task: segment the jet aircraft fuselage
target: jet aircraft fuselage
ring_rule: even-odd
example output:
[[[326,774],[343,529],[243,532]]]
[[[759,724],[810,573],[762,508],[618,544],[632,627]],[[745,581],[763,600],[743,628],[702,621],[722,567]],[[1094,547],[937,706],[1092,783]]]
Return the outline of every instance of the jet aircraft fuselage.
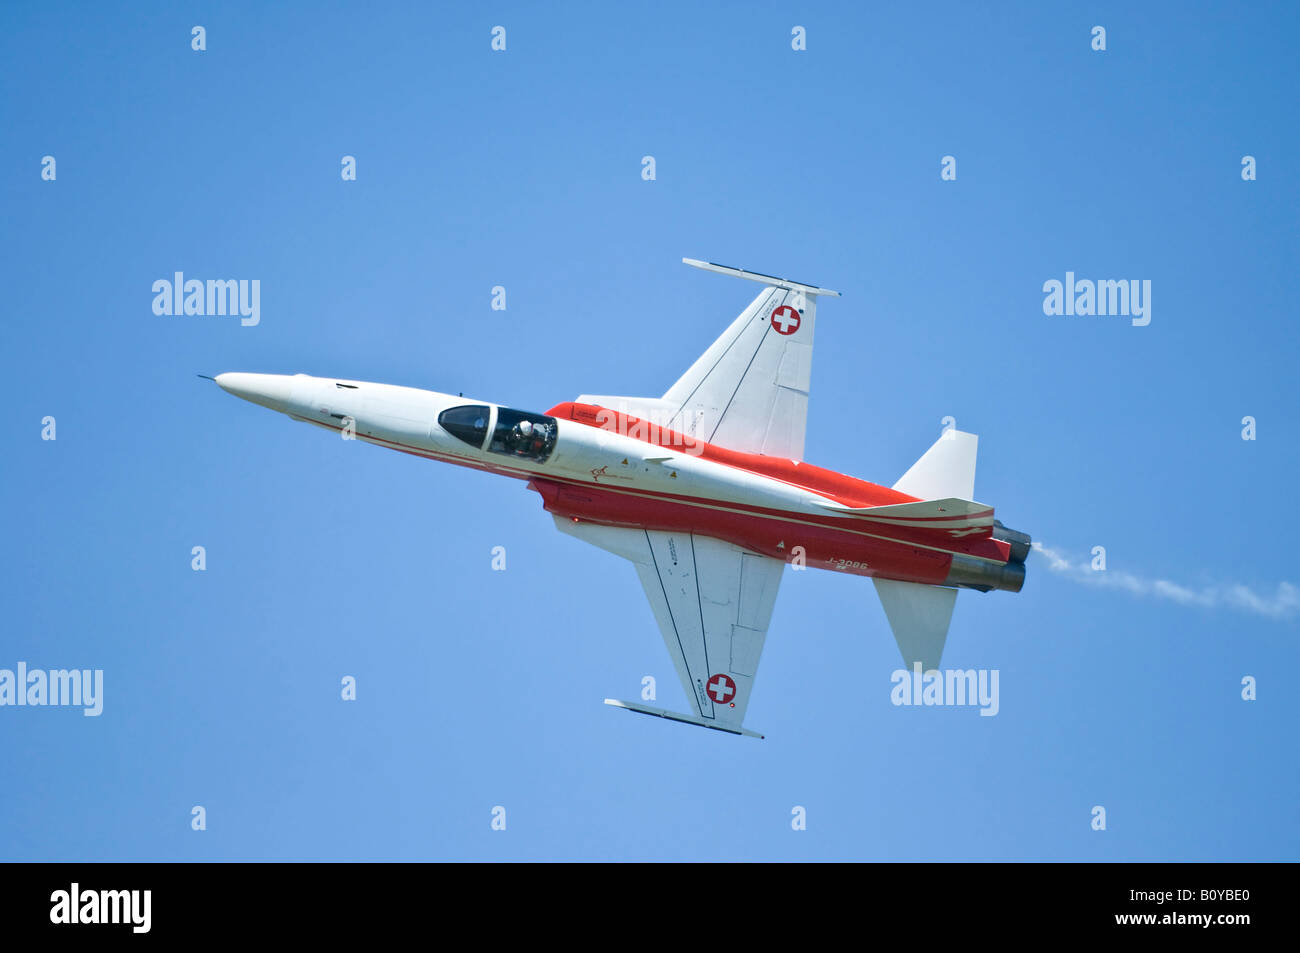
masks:
[[[570,521],[655,531],[701,533],[797,566],[932,585],[1019,591],[1024,582],[1024,555],[1008,540],[979,535],[976,527],[984,511],[887,515],[878,509],[869,518],[856,511],[921,502],[906,493],[805,463],[718,447],[644,419],[594,405],[566,401],[541,414],[416,388],[302,375],[224,373],[215,382],[233,395],[352,438],[425,458],[518,478],[540,494],[546,511]]]

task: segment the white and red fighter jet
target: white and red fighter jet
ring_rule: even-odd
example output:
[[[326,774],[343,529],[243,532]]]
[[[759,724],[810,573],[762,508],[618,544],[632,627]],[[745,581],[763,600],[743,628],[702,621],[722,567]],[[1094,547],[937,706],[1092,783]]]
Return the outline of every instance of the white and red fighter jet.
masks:
[[[760,737],[742,726],[784,566],[828,569],[872,578],[906,664],[930,670],[939,664],[958,588],[1020,591],[1031,538],[1002,526],[991,507],[972,501],[977,436],[949,430],[890,488],[803,463],[803,456],[817,298],[837,291],[686,258],[695,267],[760,282],[764,288],[707,351],[659,398],[583,396],[539,414],[421,389],[302,375],[223,373],[214,380],[227,392],[290,416],[382,447],[517,478],[539,494],[559,529],[633,562],[691,705],[689,714],[606,698],[608,704],[722,731]]]

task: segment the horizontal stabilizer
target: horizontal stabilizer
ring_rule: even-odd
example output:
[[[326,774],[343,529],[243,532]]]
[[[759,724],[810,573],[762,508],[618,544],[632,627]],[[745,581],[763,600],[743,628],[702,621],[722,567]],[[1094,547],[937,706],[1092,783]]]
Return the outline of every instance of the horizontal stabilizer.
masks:
[[[762,739],[764,736],[748,729],[727,727],[702,718],[637,703],[606,698],[605,704],[644,714],[664,718],[670,720],[740,735]]]
[[[877,578],[873,580],[905,664],[909,670],[919,661],[923,671],[938,669],[949,627],[957,593],[955,589]]]
[[[976,435],[951,429],[946,431],[906,473],[894,484],[893,489],[922,500],[949,498],[969,499],[973,497],[978,439]]]

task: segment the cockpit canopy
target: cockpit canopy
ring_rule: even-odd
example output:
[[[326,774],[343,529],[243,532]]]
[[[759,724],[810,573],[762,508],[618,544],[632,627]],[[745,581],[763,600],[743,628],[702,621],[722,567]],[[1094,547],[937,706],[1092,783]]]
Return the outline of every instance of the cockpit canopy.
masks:
[[[464,405],[445,410],[438,417],[439,425],[454,436],[478,449],[482,448],[487,432],[491,408],[485,405]]]
[[[463,405],[443,411],[438,418],[439,425],[452,435],[478,449],[544,463],[554,449],[558,433],[557,421],[549,416],[506,408],[497,408],[495,426],[492,430],[490,442],[485,449],[484,442],[487,437],[492,408],[486,405]]]
[[[499,407],[494,432],[488,449],[493,452],[530,459],[542,463],[549,457],[555,446],[558,428],[555,419],[548,416]]]

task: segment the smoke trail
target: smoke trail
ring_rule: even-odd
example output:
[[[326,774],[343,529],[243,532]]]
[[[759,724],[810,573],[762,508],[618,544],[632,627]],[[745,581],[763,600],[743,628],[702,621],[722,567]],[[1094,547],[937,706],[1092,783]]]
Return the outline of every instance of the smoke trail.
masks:
[[[1209,608],[1230,608],[1279,620],[1290,619],[1300,613],[1300,589],[1288,582],[1280,582],[1273,594],[1261,594],[1245,585],[1233,583],[1193,588],[1161,579],[1148,579],[1123,571],[1112,570],[1096,571],[1086,562],[1074,562],[1036,541],[1032,548],[1047,561],[1049,569],[1077,581],[1101,587],[1120,589],[1138,596],[1150,596],[1186,606]]]

